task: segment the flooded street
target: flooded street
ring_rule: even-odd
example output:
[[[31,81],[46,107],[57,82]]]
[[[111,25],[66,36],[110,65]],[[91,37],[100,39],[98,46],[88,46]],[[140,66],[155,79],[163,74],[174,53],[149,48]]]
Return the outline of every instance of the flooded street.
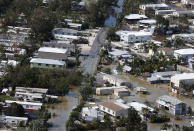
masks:
[[[149,93],[148,95],[141,94],[139,93],[137,94],[135,90],[132,90],[130,96],[125,97],[121,98],[128,102],[136,101],[139,102],[143,103],[147,100],[152,107],[156,106],[156,101],[159,96],[166,95],[171,95],[173,94],[169,93],[170,89],[167,85],[168,84],[160,84],[154,85],[147,82],[136,77],[131,75],[126,74],[124,75],[118,75],[118,78],[120,78],[126,81],[131,83],[132,85],[132,87],[136,87],[140,86],[141,87],[146,87]],[[170,124],[176,124],[181,125],[179,126],[185,125],[189,126],[189,119],[184,119],[183,117],[183,120],[179,121],[174,120],[175,117],[170,114],[169,114],[166,112],[164,112],[170,116],[171,120]],[[162,124],[156,124],[148,123],[148,131],[160,131],[160,128]],[[177,96],[179,99],[185,102],[190,106],[193,108],[194,108],[194,100],[190,98],[186,98],[182,96]],[[114,101],[115,99],[115,97],[113,96],[95,96],[96,98],[101,100],[104,101]]]
[[[122,78],[127,81],[131,82],[132,83],[134,87],[140,86],[142,87],[146,87],[148,91],[151,94],[147,95],[135,95],[135,92],[132,92],[132,97],[126,98],[127,99],[131,101],[135,100],[141,102],[145,102],[145,100],[148,100],[153,105],[158,97],[164,95],[168,95],[175,96],[179,99],[185,102],[194,109],[194,100],[191,98],[184,97],[180,95],[172,94],[170,91],[170,87],[165,84],[156,84],[158,85],[151,84],[145,81],[133,76],[129,75],[125,76],[119,76]]]
[[[121,13],[122,13],[122,9],[123,3],[124,0],[118,0],[117,5],[117,7],[112,7],[113,9],[113,14],[111,11],[110,15],[105,21],[104,25],[110,27],[115,27],[116,25],[116,19],[119,18]]]
[[[63,103],[49,105],[49,111],[53,114],[57,115],[52,117],[49,121],[50,124],[52,124],[52,127],[49,128],[48,131],[65,131],[66,122],[68,119],[73,107],[74,107],[78,104],[78,100],[77,95],[78,97],[79,88],[77,88],[77,89],[69,92],[68,95],[64,96],[65,97],[60,97],[60,99],[62,102]],[[133,87],[140,86],[148,88],[146,89],[151,93],[148,95],[138,94],[137,95],[135,90],[131,91],[131,95],[127,97],[124,97],[123,99],[128,102],[136,101],[144,103],[145,101],[149,101],[149,102],[152,106],[152,107],[156,106],[155,102],[158,97],[162,95],[172,95],[170,94],[169,93],[169,87],[168,89],[167,85],[154,85],[150,84],[147,82],[136,77],[129,75],[120,75],[117,77],[119,77],[129,82],[131,82]],[[154,124],[148,123],[148,131],[160,131],[160,128],[162,124]],[[184,124],[188,125],[189,121],[188,119],[186,120],[178,121],[174,120],[174,116],[172,116],[171,119],[171,123],[174,124],[182,125]],[[104,101],[114,101],[113,96],[95,96],[96,98],[101,100]],[[181,97],[178,98],[182,100],[187,103],[189,103],[187,104],[193,108],[194,108],[194,103],[193,99]]]
[[[50,120],[48,122],[53,125],[47,130],[49,131],[65,131],[66,129],[66,122],[68,119],[73,107],[77,106],[78,102],[77,93],[79,91],[74,90],[72,91],[71,91],[65,96],[64,97],[60,97],[60,99],[62,102],[58,104],[54,104],[50,105],[49,106],[48,110],[51,112],[52,116]],[[55,116],[52,115],[55,114]]]

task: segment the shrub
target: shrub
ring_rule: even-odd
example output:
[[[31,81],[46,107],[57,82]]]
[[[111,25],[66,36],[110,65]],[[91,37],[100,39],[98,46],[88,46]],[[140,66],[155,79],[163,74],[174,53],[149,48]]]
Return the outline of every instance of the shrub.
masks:
[[[170,120],[170,118],[164,115],[160,116],[152,116],[150,122],[153,123],[160,123],[169,122]]]

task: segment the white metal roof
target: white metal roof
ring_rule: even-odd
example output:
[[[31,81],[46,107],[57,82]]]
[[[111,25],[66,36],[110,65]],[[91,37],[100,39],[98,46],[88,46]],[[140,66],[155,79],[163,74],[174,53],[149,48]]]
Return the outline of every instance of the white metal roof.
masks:
[[[175,75],[171,77],[171,79],[174,78],[177,80],[185,80],[183,79],[187,80],[190,79],[194,79],[194,73],[183,73],[181,74],[175,74]]]
[[[32,58],[30,62],[31,63],[37,63],[44,64],[57,65],[63,65],[61,66],[65,65],[65,62],[63,61],[51,59],[47,59],[37,58]]]
[[[159,4],[149,4],[139,5],[141,6],[145,6],[147,8],[156,8],[169,7],[167,4],[163,3]]]
[[[42,94],[38,93],[29,93],[19,92],[14,93],[17,95],[30,96],[33,98],[43,98]]]
[[[127,52],[129,51],[124,50],[114,49],[113,48],[111,52],[108,53],[114,56],[121,56],[127,54],[131,54]]]
[[[125,15],[125,19],[133,20],[140,19],[147,19],[148,17],[144,15],[138,14],[131,14],[126,16]]]
[[[131,71],[132,68],[129,66],[126,65],[122,68],[124,69],[122,70]]]
[[[40,48],[39,48],[38,52],[43,52],[56,53],[62,53],[63,54],[67,52],[67,49],[58,48],[46,47],[42,47]]]
[[[139,22],[143,24],[156,24],[156,20],[154,19],[147,19],[145,20],[140,20]]]
[[[183,55],[187,55],[194,54],[194,49],[190,48],[185,49],[176,50],[173,52],[179,54]]]
[[[170,96],[166,95],[162,95],[164,96],[161,96],[157,99],[173,104],[171,105],[176,105],[182,103],[183,103],[183,102],[175,97]]]
[[[9,116],[1,116],[1,118],[10,119],[14,119],[27,121],[29,119],[26,117],[21,117]]]
[[[148,110],[152,112],[153,110],[154,112],[154,109],[142,103],[136,102],[132,102],[127,104],[132,107],[137,111],[140,112],[142,112],[143,108],[150,109]]]
[[[75,27],[82,26],[82,24],[76,23],[68,23],[69,26],[74,26]]]
[[[168,71],[164,72],[158,72],[152,73],[152,76],[160,77],[164,77],[169,76],[169,77],[173,75],[180,74],[180,72],[178,71]]]
[[[123,31],[122,30],[121,35],[128,35],[141,36],[151,36],[153,34],[151,32],[141,31]]]
[[[78,36],[70,35],[56,34],[53,36],[57,39],[62,39],[66,40],[71,39],[78,39],[80,37]]]
[[[105,90],[110,89],[108,90],[121,89],[125,89],[127,87],[125,86],[113,86],[111,87],[100,87],[95,89],[98,90]]]
[[[16,90],[18,92],[36,92],[43,93],[47,93],[48,89],[40,88],[36,88],[22,87],[16,87],[15,91]]]
[[[38,106],[42,106],[42,103],[37,103],[29,102],[17,101],[5,100],[5,103],[9,104],[14,103],[16,103],[22,105],[31,105]]]
[[[82,110],[82,114],[86,114],[88,116],[93,117],[97,117],[98,115],[98,111],[95,109],[91,107],[83,107]]]

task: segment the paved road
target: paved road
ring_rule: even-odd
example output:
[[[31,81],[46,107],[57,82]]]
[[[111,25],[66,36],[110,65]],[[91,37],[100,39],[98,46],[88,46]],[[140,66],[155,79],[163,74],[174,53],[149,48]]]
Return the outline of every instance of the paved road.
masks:
[[[96,57],[98,54],[101,48],[105,41],[105,37],[107,29],[108,28],[102,28],[98,33],[94,41],[90,51],[89,54],[89,56]]]
[[[84,75],[88,74],[92,74],[91,75],[95,73],[97,66],[97,65],[99,58],[98,54],[99,54],[101,48],[105,42],[105,39],[107,28],[102,28],[98,33],[89,52],[89,56],[86,59],[82,61],[81,65],[81,69],[82,69]]]

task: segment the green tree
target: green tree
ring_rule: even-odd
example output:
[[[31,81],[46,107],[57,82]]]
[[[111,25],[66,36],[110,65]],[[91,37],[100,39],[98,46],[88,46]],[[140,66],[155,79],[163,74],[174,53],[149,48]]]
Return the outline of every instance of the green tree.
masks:
[[[30,24],[31,28],[31,32],[30,36],[31,40],[36,41],[47,41],[51,39],[52,38],[52,34],[51,32],[54,27],[55,23],[56,25],[56,20],[53,14],[47,10],[46,9],[38,8],[36,9],[35,9],[31,18]]]
[[[78,67],[80,63],[79,58],[81,55],[81,49],[78,45],[78,41],[74,40],[73,41],[72,43],[74,44],[74,50],[73,55],[75,56],[76,60],[76,64]]]
[[[143,122],[142,122],[141,118],[136,110],[132,108],[131,107],[128,111],[127,124],[126,122],[127,126],[126,124],[126,130],[129,131],[147,131],[147,124]]]
[[[98,131],[115,131],[115,128],[111,119],[109,115],[105,115],[104,118],[104,122],[100,124],[100,128],[99,126]]]
[[[83,100],[86,101],[88,98],[92,93],[92,88],[90,87],[85,87],[81,89],[80,92],[81,95]]]
[[[16,103],[10,103],[12,104],[8,107],[7,108],[5,112],[6,115],[9,116],[23,117],[25,112],[23,107],[20,105]]]
[[[89,87],[93,87],[95,85],[95,81],[97,79],[93,76],[92,75],[89,79]]]
[[[180,46],[185,46],[185,43],[187,43],[183,40],[179,38],[175,39],[175,41],[173,43],[175,48],[182,47]]]
[[[4,16],[4,21],[3,19],[2,23],[4,27],[7,26],[16,26],[16,22],[18,17],[18,12],[16,12],[10,9],[11,10],[8,10]]]
[[[170,40],[168,40],[164,42],[164,46],[167,47],[172,47],[172,44]]]
[[[120,39],[120,38],[116,33],[115,34],[116,30],[114,27],[110,27],[107,32],[106,40],[107,39],[108,40],[115,41],[119,41]]]
[[[0,15],[6,12],[6,11],[10,5],[12,1],[13,0],[0,0],[0,8],[1,6],[0,11]]]
[[[188,110],[188,112],[191,116],[193,112],[191,107],[189,105]]]

